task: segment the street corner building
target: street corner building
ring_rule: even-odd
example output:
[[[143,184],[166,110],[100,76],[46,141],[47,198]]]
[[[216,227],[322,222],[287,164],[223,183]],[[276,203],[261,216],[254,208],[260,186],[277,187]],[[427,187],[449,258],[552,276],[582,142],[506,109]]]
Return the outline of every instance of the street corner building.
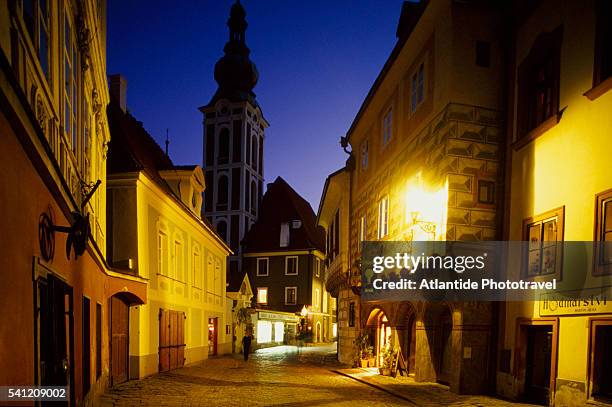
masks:
[[[327,177],[316,221],[327,230],[325,287],[338,299],[339,360],[358,364],[358,342],[366,335],[380,367],[384,350],[390,348],[400,351],[414,380],[446,383],[453,392],[465,394],[489,393],[515,400],[554,405],[580,405],[610,402],[612,383],[604,368],[612,363],[612,307],[608,298],[589,306],[553,307],[545,302],[366,302],[361,299],[361,242],[370,241],[466,240],[471,241],[512,240],[533,242],[531,257],[541,263],[522,271],[523,279],[540,281],[569,276],[573,272],[560,253],[561,241],[610,241],[612,234],[612,163],[610,153],[612,62],[612,8],[608,1],[519,2],[499,3],[445,1],[404,3],[397,28],[397,42],[341,143],[348,156],[345,166]],[[611,274],[610,259],[603,253],[591,262],[590,278],[604,285]],[[509,258],[508,267],[521,267],[515,259]]]
[[[229,328],[232,322],[226,308],[226,260],[231,251],[222,239],[202,216],[202,193],[206,187],[201,166],[177,166],[146,131],[141,123],[127,112],[127,80],[119,75],[112,75],[110,79],[111,99],[107,114],[111,133],[108,157],[108,225],[109,241],[107,255],[110,262],[127,273],[147,280],[147,303],[134,308],[129,314],[130,324],[129,378],[135,379],[156,373],[170,370],[205,359],[209,356],[231,352],[231,337]]]
[[[257,348],[280,344],[294,344],[299,341],[318,343],[333,341],[336,335],[335,302],[325,288],[324,264],[325,236],[323,229],[317,226],[314,212],[308,202],[303,198],[282,178],[278,177],[273,183],[269,184],[263,198],[258,219],[248,232],[242,242],[243,249],[243,264],[252,284],[254,313],[252,319]]]
[[[67,386],[70,403],[88,404],[112,383],[123,380],[128,370],[128,312],[133,307],[147,301],[147,281],[136,274],[125,274],[108,263],[106,156],[110,135],[106,112],[109,96],[105,68],[106,42],[105,3],[101,2],[0,1],[0,181],[0,208],[3,214],[0,237],[0,267],[3,283],[0,288],[0,304],[4,312],[0,329],[0,384],[5,385],[44,385]]]

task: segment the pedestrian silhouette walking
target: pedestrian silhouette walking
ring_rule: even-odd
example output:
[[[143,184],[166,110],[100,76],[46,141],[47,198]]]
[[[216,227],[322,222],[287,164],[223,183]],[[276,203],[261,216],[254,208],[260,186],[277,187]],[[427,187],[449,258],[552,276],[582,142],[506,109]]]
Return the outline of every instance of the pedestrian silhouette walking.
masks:
[[[249,355],[252,338],[251,334],[246,332],[242,340],[243,353],[244,357],[244,361],[247,361]]]

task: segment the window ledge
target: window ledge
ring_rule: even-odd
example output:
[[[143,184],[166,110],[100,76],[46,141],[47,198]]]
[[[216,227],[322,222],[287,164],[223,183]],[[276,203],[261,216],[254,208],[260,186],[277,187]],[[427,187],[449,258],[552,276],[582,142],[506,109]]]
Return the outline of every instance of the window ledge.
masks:
[[[605,93],[612,89],[612,76],[606,79],[584,93],[583,96],[586,96],[589,100],[593,101]]]
[[[560,121],[567,106],[566,106],[550,117],[541,123],[536,127],[528,132],[523,136],[515,142],[514,142],[512,146],[514,150],[518,150],[522,148],[543,134],[557,125]]]

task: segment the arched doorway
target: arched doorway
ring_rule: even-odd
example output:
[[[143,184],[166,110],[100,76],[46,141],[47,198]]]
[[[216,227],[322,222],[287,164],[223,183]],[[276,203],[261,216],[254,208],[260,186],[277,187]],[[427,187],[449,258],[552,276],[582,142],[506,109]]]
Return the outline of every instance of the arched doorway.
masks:
[[[405,324],[400,334],[401,348],[402,356],[406,362],[409,374],[414,374],[415,366],[416,342],[416,315],[414,310],[406,315],[404,320]]]
[[[377,366],[382,366],[381,356],[382,358],[382,351],[389,342],[390,344],[392,333],[391,326],[389,320],[383,310],[379,308],[376,308],[371,311],[366,323],[366,328],[369,340],[375,355]]]
[[[110,298],[110,315],[111,313],[110,340],[111,344],[110,349],[110,356],[111,386],[128,381],[129,376],[129,304],[119,293]]]
[[[111,296],[108,301],[110,320],[109,338],[110,344],[110,354],[109,358],[110,364],[110,382],[111,386],[125,382],[129,379],[129,310],[130,306],[143,304],[144,303],[135,293],[124,291]]]
[[[318,322],[316,324],[316,341],[317,343],[321,342],[321,324],[322,323]]]

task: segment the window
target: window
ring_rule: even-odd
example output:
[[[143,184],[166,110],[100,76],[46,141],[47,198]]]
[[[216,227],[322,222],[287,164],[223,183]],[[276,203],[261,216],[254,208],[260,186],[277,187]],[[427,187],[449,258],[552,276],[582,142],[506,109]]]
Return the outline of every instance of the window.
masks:
[[[228,195],[229,191],[228,182],[228,178],[225,174],[218,177],[217,196],[217,200],[216,209],[219,211],[223,211],[228,209]]]
[[[297,287],[285,287],[285,305],[295,305],[297,296],[296,294],[297,292]]]
[[[214,290],[215,295],[220,296],[223,292],[223,282],[221,272],[221,263],[219,259],[215,259],[214,268]],[[220,303],[220,299],[216,298],[216,303]]]
[[[282,224],[281,222],[280,235],[280,244],[279,242],[280,247],[287,247],[289,246],[290,236],[290,232],[289,223],[287,222],[283,222]]]
[[[362,170],[366,170],[368,166],[369,152],[368,140],[364,140],[361,144],[361,149],[360,147],[361,155],[361,168]]]
[[[268,288],[266,287],[258,287],[257,290],[257,302],[260,304],[267,304],[268,300]]]
[[[478,203],[489,205],[493,205],[495,202],[495,183],[492,181],[482,180],[478,180],[477,199]]]
[[[299,229],[302,225],[302,224],[301,220],[293,220],[292,223],[292,228],[295,229]]]
[[[315,259],[315,275],[316,277],[320,277],[321,266],[321,262],[320,259],[316,258]]]
[[[51,4],[46,0],[25,0],[23,3],[23,18],[31,40],[38,53],[38,58],[43,72],[48,81],[50,78],[50,73],[49,69],[50,63],[50,50],[49,46],[50,38],[50,21],[51,23],[50,12]]]
[[[597,242],[595,250],[594,271],[594,275],[605,275],[612,274],[612,189],[596,195],[595,230],[595,235],[594,240]]]
[[[354,327],[355,325],[355,303],[353,302],[352,301],[349,305],[348,319],[348,323],[349,327]]]
[[[257,133],[253,133],[252,141],[251,156],[251,162],[252,166],[256,172],[258,170],[257,165],[258,161],[257,160],[258,145],[257,138]]]
[[[612,76],[612,3],[608,0],[598,0],[596,10],[596,32],[594,76],[594,87]]]
[[[359,243],[366,241],[367,227],[367,220],[366,215],[362,215],[360,219],[359,236]],[[361,248],[362,247],[357,248],[360,250]]]
[[[488,68],[490,65],[490,43],[483,41],[476,41],[476,58],[475,62],[477,66]]]
[[[91,155],[91,118],[89,106],[87,98],[83,98],[83,118],[82,122],[83,144],[83,150],[82,154],[83,160],[82,162],[83,166],[83,177],[87,183],[91,181],[90,169]]]
[[[217,159],[217,164],[221,165],[229,163],[230,147],[230,137],[228,128],[221,128],[219,135],[219,151]]]
[[[206,279],[206,289],[208,293],[214,293],[214,265],[212,255],[209,254],[207,257]]]
[[[424,61],[418,67],[416,71],[412,74],[411,81],[411,101],[410,105],[411,109],[411,113],[415,113],[419,105],[423,103],[424,99],[424,77],[425,73],[424,68]]]
[[[558,243],[563,241],[564,208],[560,208],[532,218],[524,220],[524,232],[525,240],[528,241],[528,254],[526,259],[526,271],[527,277],[532,277],[552,275],[560,276],[561,265],[562,261],[562,245]]]
[[[64,93],[64,129],[66,137],[71,146],[74,153],[77,154],[77,94],[77,75],[78,71],[77,66],[77,58],[76,37],[68,17],[67,12],[64,21],[64,80],[65,84]]]
[[[313,304],[315,309],[318,310],[320,309],[320,300],[321,302],[320,294],[320,290],[319,288],[315,288],[314,293],[314,297]]]
[[[251,190],[250,192],[251,206],[250,210],[253,215],[256,215],[257,207],[257,197],[258,197],[257,193],[257,189],[255,181],[251,181],[251,187],[250,185]]]
[[[199,247],[195,246],[193,251],[192,260],[192,285],[197,288],[202,288],[202,268]]]
[[[297,275],[298,273],[298,257],[296,256],[288,256],[286,257],[285,258],[285,275]]]
[[[269,259],[267,258],[257,258],[257,266],[256,275],[259,276],[268,276],[269,274]]]
[[[180,281],[184,281],[183,256],[183,245],[181,241],[175,240],[174,244],[173,259],[173,271],[174,275],[173,277]]]
[[[383,145],[385,145],[391,140],[392,136],[392,109],[389,109],[385,115],[384,117],[383,124]]]
[[[158,253],[157,257],[158,267],[157,273],[161,275],[168,276],[168,236],[164,231],[160,230],[158,233],[157,253]]]
[[[528,55],[520,65],[518,82],[519,86],[518,117],[519,138],[525,136],[532,130],[536,128],[558,113],[559,101],[560,54],[563,29],[559,27],[552,32],[543,33],[539,35]]]
[[[378,211],[379,218],[378,221],[378,238],[381,239],[388,235],[388,228],[389,206],[389,199],[387,195],[379,202]]]

